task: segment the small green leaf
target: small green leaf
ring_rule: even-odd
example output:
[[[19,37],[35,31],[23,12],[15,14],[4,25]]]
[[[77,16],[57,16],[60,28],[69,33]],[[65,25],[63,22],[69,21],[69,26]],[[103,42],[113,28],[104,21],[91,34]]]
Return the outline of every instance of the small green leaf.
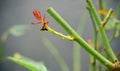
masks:
[[[9,33],[13,35],[14,36],[20,36],[24,35],[25,31],[29,29],[29,26],[24,24],[19,24],[21,25],[15,25],[9,29]]]
[[[17,53],[17,55],[16,53],[14,57],[8,57],[8,59],[22,66],[23,66],[32,71],[47,71],[47,69],[43,63],[41,62],[36,62],[26,57],[22,56],[21,55]]]

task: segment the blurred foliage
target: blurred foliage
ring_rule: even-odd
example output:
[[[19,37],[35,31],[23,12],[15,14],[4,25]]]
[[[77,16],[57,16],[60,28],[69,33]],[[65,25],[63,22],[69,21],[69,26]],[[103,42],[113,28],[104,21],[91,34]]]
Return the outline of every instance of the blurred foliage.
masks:
[[[30,29],[30,26],[24,24],[20,24],[20,25],[13,25],[12,27],[9,28],[2,34],[2,36],[0,37],[2,42],[0,42],[0,63],[4,62],[5,61],[5,53],[4,50],[5,50],[5,43],[7,41],[7,38],[8,38],[9,34],[13,35],[13,36],[18,37],[24,35],[26,31],[27,30]],[[3,43],[2,43],[3,42]]]
[[[108,23],[105,27],[106,30],[114,30],[114,35],[113,33],[114,38],[119,37],[120,25],[120,20],[118,20],[115,13],[112,13],[111,18]],[[108,12],[107,10],[99,10],[99,13],[102,14],[106,16]]]
[[[9,33],[12,35],[18,37],[16,36],[21,36],[25,34],[25,31],[29,29],[29,26],[27,25],[22,24],[20,25],[15,25],[9,29]]]
[[[120,27],[120,21],[116,19],[112,20],[110,20],[109,25],[112,30],[113,28],[115,33],[114,34],[115,37],[119,37]]]
[[[30,27],[29,26],[24,24],[19,24],[21,25],[15,25],[13,26],[3,33],[1,38],[2,42],[6,42],[7,39],[9,34],[14,35],[12,36],[18,37],[24,35],[26,30],[30,29]]]
[[[23,66],[28,69],[32,71],[47,71],[47,69],[43,63],[41,62],[37,62],[30,59],[19,54],[20,53],[15,53],[13,57],[8,57],[8,59],[22,66]]]

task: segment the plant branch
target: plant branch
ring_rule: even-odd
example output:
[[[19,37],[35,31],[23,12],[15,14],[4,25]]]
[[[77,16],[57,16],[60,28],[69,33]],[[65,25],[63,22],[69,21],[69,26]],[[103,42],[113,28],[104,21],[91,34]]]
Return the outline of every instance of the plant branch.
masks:
[[[114,53],[113,52],[112,48],[111,47],[108,39],[105,31],[104,28],[102,28],[101,20],[96,11],[92,3],[92,0],[87,0],[87,3],[89,7],[90,8],[93,15],[95,19],[97,24],[100,31],[101,36],[103,40],[104,46],[105,44],[105,48],[108,49],[106,51],[111,59],[113,63],[114,62],[118,61],[118,60]]]
[[[104,65],[109,68],[112,69],[114,69],[114,64],[112,63],[108,60],[95,50],[88,44],[86,44],[88,43],[84,41],[72,28],[59,14],[51,7],[47,9],[47,12],[60,24],[67,32],[69,34],[75,38],[73,39],[87,51],[97,59]]]
[[[113,10],[111,8],[108,13],[102,23],[103,27],[106,25],[111,16],[113,12]]]
[[[63,34],[56,31],[49,27],[46,27],[46,29],[50,32],[63,38],[64,39],[66,39],[72,41],[74,40],[74,37],[70,36],[63,35]]]
[[[99,0],[99,9],[102,10],[103,10],[103,0]]]
[[[98,34],[96,26],[94,19],[94,18],[91,11],[89,7],[87,7],[87,9],[90,15],[90,17],[92,21],[94,33],[94,49],[97,50],[97,32]],[[96,71],[96,58],[92,56],[90,56],[91,62],[92,63],[91,67],[91,71]]]
[[[99,10],[103,10],[104,9],[103,4],[103,0],[99,0]],[[101,14],[100,16],[103,21],[104,17],[104,16]]]

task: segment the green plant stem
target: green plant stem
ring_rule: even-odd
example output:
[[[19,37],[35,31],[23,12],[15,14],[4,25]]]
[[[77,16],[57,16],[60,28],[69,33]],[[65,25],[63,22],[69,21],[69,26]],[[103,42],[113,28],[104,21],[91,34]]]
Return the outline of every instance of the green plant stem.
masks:
[[[94,19],[94,18],[91,11],[89,7],[87,7],[88,12],[89,10],[90,17],[92,21],[94,32],[94,49],[97,50],[97,30],[96,25]],[[90,70],[92,71],[96,71],[96,58],[92,56],[90,56],[91,61]]]
[[[95,50],[88,44],[86,44],[88,43],[84,41],[72,28],[59,14],[51,7],[50,6],[47,10],[48,13],[61,25],[67,32],[69,34],[75,38],[74,40],[79,44],[87,51],[97,59],[104,65],[109,68],[112,69],[114,69],[114,64],[113,64],[99,53]]]
[[[48,38],[44,35],[42,35],[42,39],[44,44],[53,55],[60,66],[62,70],[63,71],[70,71],[66,63],[63,58],[59,52],[54,46]]]
[[[106,25],[111,16],[113,12],[113,10],[111,8],[108,13],[102,23],[103,27]]]
[[[99,10],[103,10],[104,8],[103,4],[103,0],[99,0]],[[103,21],[104,17],[103,14],[102,16],[101,14],[100,16]]]
[[[90,57],[90,71],[96,71],[96,63],[95,56],[94,58],[91,54]]]
[[[74,40],[74,37],[70,36],[63,35],[63,34],[56,31],[49,27],[47,27],[47,30],[52,33],[61,37],[64,39],[66,39],[72,41]]]
[[[103,42],[105,46],[105,47],[107,50],[106,51],[111,59],[113,63],[114,62],[118,61],[118,60],[113,52],[112,48],[111,47],[108,39],[105,31],[104,28],[102,28],[101,20],[96,11],[92,3],[92,0],[87,0],[87,3],[89,7],[90,8],[93,15],[95,19],[97,24],[100,31],[101,36],[103,40]]]
[[[99,9],[102,10],[103,10],[103,0],[99,0]]]

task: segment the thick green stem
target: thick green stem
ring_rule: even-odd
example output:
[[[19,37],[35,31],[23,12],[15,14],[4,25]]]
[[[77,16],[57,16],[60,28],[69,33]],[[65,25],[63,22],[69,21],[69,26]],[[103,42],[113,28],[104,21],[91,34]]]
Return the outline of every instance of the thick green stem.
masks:
[[[105,46],[105,47],[107,50],[106,51],[111,59],[113,63],[114,62],[118,61],[118,60],[113,52],[112,48],[111,47],[108,39],[105,31],[104,28],[102,28],[101,20],[96,11],[92,3],[92,0],[87,0],[87,3],[92,12],[93,15],[99,28],[101,36],[103,40],[103,42]]]
[[[90,17],[92,21],[94,33],[94,49],[97,50],[97,30],[94,18],[91,11],[89,7],[86,9],[88,9],[90,16]],[[91,66],[90,67],[91,71],[96,71],[96,58],[91,56],[90,55],[91,62]]]
[[[69,34],[75,38],[74,40],[79,44],[87,51],[93,56],[101,62],[102,64],[111,69],[114,69],[114,64],[113,64],[99,53],[95,50],[88,44],[86,44],[88,43],[84,41],[72,28],[59,14],[51,7],[47,9],[47,12],[60,24],[68,33]]]

